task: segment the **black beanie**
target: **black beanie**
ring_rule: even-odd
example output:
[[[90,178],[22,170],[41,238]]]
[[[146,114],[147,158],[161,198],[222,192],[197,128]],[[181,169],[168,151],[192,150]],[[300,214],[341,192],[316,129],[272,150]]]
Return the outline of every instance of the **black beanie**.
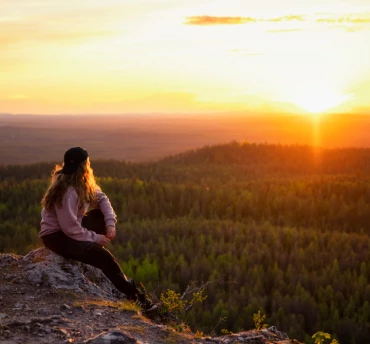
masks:
[[[64,156],[64,165],[61,171],[64,174],[72,174],[76,172],[78,168],[78,166],[88,158],[88,152],[84,149],[80,147],[74,147],[68,150],[67,150]]]

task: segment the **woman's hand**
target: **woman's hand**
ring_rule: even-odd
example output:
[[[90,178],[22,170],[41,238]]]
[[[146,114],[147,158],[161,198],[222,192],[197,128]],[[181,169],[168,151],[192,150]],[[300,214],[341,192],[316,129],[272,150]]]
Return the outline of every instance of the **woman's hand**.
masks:
[[[116,228],[113,226],[106,226],[106,236],[108,239],[112,239],[115,238],[116,234]]]
[[[98,238],[96,242],[97,244],[103,247],[109,243],[110,241],[111,240],[107,237],[103,235],[98,235]]]

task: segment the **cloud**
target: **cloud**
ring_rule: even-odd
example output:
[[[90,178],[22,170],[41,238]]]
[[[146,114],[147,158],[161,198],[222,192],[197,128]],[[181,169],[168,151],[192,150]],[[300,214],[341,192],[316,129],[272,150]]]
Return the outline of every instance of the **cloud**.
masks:
[[[332,16],[322,18],[318,18],[316,21],[317,23],[336,24],[369,24],[370,22],[370,15],[368,12],[367,14],[357,15],[354,14],[346,16],[339,16],[341,17],[330,15]]]
[[[348,21],[352,23],[370,23],[370,17],[368,18],[349,18]]]
[[[287,15],[289,16],[284,16],[275,18],[267,19],[268,22],[275,22],[292,21],[303,21],[305,20],[305,16],[303,15]]]
[[[337,19],[321,18],[319,19],[317,19],[316,22],[319,23],[329,23],[327,24],[337,23]]]
[[[185,24],[190,25],[198,25],[202,26],[213,25],[236,25],[252,23],[261,22],[271,22],[275,23],[291,21],[305,21],[305,15],[289,15],[275,18],[271,18],[265,19],[249,17],[231,16],[227,17],[217,16],[209,16],[203,15],[205,16],[190,16],[186,17]]]
[[[348,32],[356,32],[366,29],[360,26],[356,26],[340,25],[330,25],[329,28],[332,29],[337,29],[344,30]]]
[[[254,23],[269,23],[272,25],[285,25],[279,29],[271,29],[266,32],[275,33],[282,33],[302,31],[308,27],[299,27],[295,28],[287,27],[288,22],[292,22],[306,24],[327,24],[331,28],[340,28],[352,32],[370,28],[367,24],[370,24],[370,13],[354,13],[346,15],[347,16],[341,15],[339,16],[332,13],[318,13],[311,15],[295,14],[272,18],[263,18],[234,16],[210,16],[206,15],[198,16],[188,16],[183,24],[190,25],[206,26],[225,25],[238,25]]]
[[[188,16],[190,17],[186,17],[186,19],[185,24],[190,25],[198,25],[202,26],[217,25],[237,25],[250,23],[254,23],[258,20],[257,19],[249,17],[231,17],[211,16]]]
[[[336,16],[332,14],[329,14],[325,17],[320,18],[316,19],[316,24],[327,24],[329,29],[339,29],[344,30],[348,32],[357,32],[363,30],[370,30],[370,14],[368,13],[359,15],[357,14],[352,14],[345,16]]]

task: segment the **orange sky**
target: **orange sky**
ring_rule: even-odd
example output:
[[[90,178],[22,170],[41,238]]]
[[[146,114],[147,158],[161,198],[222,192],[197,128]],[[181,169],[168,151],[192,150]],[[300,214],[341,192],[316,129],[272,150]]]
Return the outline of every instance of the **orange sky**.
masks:
[[[370,100],[370,0],[269,0],[217,1],[195,0],[98,0],[78,0],[71,2],[56,0],[2,0],[0,4],[0,113],[77,114],[82,113],[109,114],[140,113],[202,113],[236,111],[259,112],[369,112]]]

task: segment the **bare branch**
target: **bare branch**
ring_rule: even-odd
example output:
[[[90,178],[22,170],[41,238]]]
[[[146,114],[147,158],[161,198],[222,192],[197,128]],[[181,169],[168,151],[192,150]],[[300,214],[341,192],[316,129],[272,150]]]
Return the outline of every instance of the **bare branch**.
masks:
[[[211,281],[203,282],[202,282],[200,286],[192,287],[194,288],[190,289],[191,288],[189,284],[186,289],[181,296],[180,299],[185,299],[183,298],[187,295],[195,292],[198,293],[202,290],[205,290],[210,284],[219,282],[220,284],[221,282],[225,283],[224,280],[225,275],[222,275],[219,279]]]
[[[210,336],[213,336],[215,333],[216,328],[218,327],[221,322],[225,321],[227,317],[220,317],[218,322],[212,330],[210,334]]]

